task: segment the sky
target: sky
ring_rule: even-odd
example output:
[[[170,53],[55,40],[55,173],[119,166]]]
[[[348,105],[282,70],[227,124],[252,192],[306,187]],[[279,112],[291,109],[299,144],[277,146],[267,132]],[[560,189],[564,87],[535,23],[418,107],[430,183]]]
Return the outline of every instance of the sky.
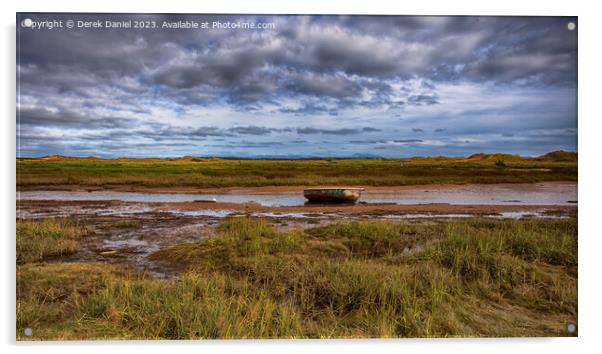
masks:
[[[17,157],[54,155],[112,157],[175,157],[183,155],[255,158],[460,156],[499,152],[534,156],[558,149],[577,151],[577,29],[569,30],[569,22],[578,23],[576,18],[560,17],[318,16],[79,14],[17,14]],[[156,29],[112,28],[30,28],[19,26],[26,17],[36,23],[47,20],[102,21],[154,21]],[[210,28],[174,28],[180,20],[208,24]],[[266,28],[223,28],[229,24],[255,25]]]

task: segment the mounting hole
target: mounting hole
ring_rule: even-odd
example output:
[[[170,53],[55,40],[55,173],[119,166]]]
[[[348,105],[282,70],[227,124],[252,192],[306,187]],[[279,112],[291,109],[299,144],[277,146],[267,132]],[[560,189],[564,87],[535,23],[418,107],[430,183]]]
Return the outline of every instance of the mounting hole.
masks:
[[[22,27],[28,28],[32,26],[32,20],[29,18],[25,18],[21,23]]]
[[[569,22],[567,25],[567,29],[571,31],[575,30],[576,26],[577,25],[573,22]]]
[[[33,332],[31,328],[27,327],[23,329],[23,334],[26,336],[31,336]]]
[[[572,333],[574,333],[576,330],[576,325],[574,324],[568,324],[566,327],[567,332]]]

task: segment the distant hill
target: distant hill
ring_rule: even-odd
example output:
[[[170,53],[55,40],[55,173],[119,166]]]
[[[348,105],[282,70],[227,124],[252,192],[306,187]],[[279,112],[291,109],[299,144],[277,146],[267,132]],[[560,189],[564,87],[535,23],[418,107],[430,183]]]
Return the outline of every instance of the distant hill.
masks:
[[[556,150],[537,157],[531,158],[518,155],[499,153],[490,154],[478,153],[469,156],[465,161],[494,161],[501,160],[506,162],[517,161],[521,160],[530,159],[538,161],[559,162],[577,162],[578,155],[576,152],[572,152],[560,150]]]
[[[507,161],[514,161],[523,160],[526,158],[518,155],[499,153],[491,154],[478,153],[470,156],[465,160],[470,161],[496,161],[500,160]]]
[[[40,158],[40,160],[46,160],[44,161],[50,160],[54,160],[63,159],[66,157],[59,155],[51,155],[49,156],[45,156]]]
[[[577,162],[578,158],[578,154],[575,152],[571,152],[560,150],[550,152],[541,156],[537,157],[536,160],[544,161],[565,162]]]
[[[336,157],[321,156],[309,157],[290,155],[292,156],[266,156],[254,158],[246,157],[235,157],[189,156],[162,158],[154,157],[132,158],[125,157],[111,158],[103,158],[90,156],[86,157],[75,157],[56,155],[38,157],[22,158],[25,159],[48,161],[101,161],[124,162],[130,161],[149,162],[174,161],[179,162],[201,162],[225,160],[317,160],[333,159],[336,160],[359,159],[382,159],[382,157],[375,155],[364,154],[348,157]],[[577,162],[579,155],[575,152],[556,150],[537,157],[524,157],[519,155],[502,153],[477,153],[473,154],[468,157],[432,156],[419,156],[400,159],[410,162],[430,161],[431,162],[438,161],[443,162],[453,160],[456,162],[475,162],[494,163],[499,160],[506,162],[537,161],[546,162]]]

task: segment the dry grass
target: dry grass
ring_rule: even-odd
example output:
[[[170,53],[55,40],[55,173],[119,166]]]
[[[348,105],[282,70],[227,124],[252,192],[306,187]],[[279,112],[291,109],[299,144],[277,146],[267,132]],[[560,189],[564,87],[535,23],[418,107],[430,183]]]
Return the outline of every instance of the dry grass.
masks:
[[[33,327],[35,339],[128,338],[148,339],[231,338],[323,338],[491,336],[566,336],[565,325],[577,320],[577,220],[466,220],[414,225],[406,222],[349,222],[302,231],[278,232],[264,219],[232,218],[223,222],[216,235],[199,242],[183,244],[156,253],[150,258],[182,271],[180,278],[166,281],[121,272],[113,267],[91,264],[30,264],[18,267],[18,329]]]
[[[16,228],[16,241],[17,263],[21,263],[41,261],[45,259],[70,254],[77,250],[79,239],[87,233],[86,229],[78,224],[67,219],[57,218],[49,218],[38,220],[18,220]]]

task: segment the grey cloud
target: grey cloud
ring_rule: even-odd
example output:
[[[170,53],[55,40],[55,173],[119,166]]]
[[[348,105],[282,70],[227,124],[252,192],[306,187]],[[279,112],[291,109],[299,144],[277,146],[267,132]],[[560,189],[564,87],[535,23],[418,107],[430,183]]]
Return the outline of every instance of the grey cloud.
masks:
[[[264,135],[269,134],[274,130],[269,128],[256,126],[248,126],[244,127],[237,127],[229,128],[228,130],[235,133],[239,134],[248,135]]]
[[[364,132],[378,132],[382,130],[380,129],[379,129],[371,127],[363,127],[362,130]]]
[[[216,127],[208,126],[192,128],[194,127],[180,127],[167,124],[156,124],[153,129],[138,129],[130,131],[126,131],[120,132],[126,136],[143,138],[161,142],[171,140],[205,140],[206,138],[219,137],[232,137],[235,135],[225,130]],[[115,136],[116,132],[112,132],[111,135]]]
[[[35,19],[77,17],[81,19],[99,18],[116,20],[133,17],[160,21],[166,19],[274,21],[278,28],[264,31],[82,30],[31,31],[18,27],[19,117],[24,153],[38,154],[45,147],[64,152],[72,148],[94,154],[111,154],[111,147],[125,154],[164,154],[163,145],[176,152],[230,153],[226,147],[208,151],[207,143],[223,140],[224,146],[244,137],[259,148],[267,136],[288,133],[284,143],[292,135],[329,135],[326,142],[312,142],[299,153],[299,146],[288,147],[300,155],[326,151],[349,156],[374,147],[355,142],[354,150],[343,151],[348,135],[369,133],[370,142],[399,142],[387,145],[386,154],[430,154],[448,148],[453,152],[468,151],[462,142],[486,135],[487,139],[469,145],[531,152],[544,147],[576,148],[576,105],[577,31],[567,31],[566,23],[578,19],[567,17],[312,16],[222,15],[26,14]],[[394,133],[397,126],[401,132],[409,125],[414,133],[437,134],[438,142],[455,141],[463,147],[430,147]],[[493,89],[535,99],[517,104],[488,102],[486,93]],[[453,88],[471,87],[474,100],[484,102],[458,108],[456,101],[466,93],[448,91]],[[545,128],[559,131],[543,134],[537,144],[522,139]],[[178,151],[174,145],[176,140],[192,142]],[[338,125],[338,121],[352,120],[354,125]],[[253,156],[253,144],[248,144],[248,155]],[[401,129],[398,117],[408,123]],[[223,122],[215,120],[227,111]],[[94,140],[105,140],[101,146]]]
[[[336,109],[330,108],[322,104],[306,103],[301,106],[303,107],[295,108],[280,108],[278,112],[299,115],[328,114],[332,116],[338,115],[338,111]]]
[[[396,139],[398,140],[393,140],[393,142],[398,143],[421,143],[424,141],[420,139]]]
[[[319,97],[350,98],[356,98],[361,94],[363,89],[361,85],[351,79],[341,75],[310,74],[305,73],[303,74],[295,74],[287,77],[291,82],[286,86],[291,92]]]
[[[297,128],[296,131],[299,134],[319,134],[342,135],[348,135],[357,134],[359,130],[347,128],[333,129],[322,129],[307,127],[303,128]]]
[[[261,142],[243,141],[239,143],[217,144],[211,145],[212,147],[227,148],[232,148],[236,149],[243,148],[270,148],[274,147],[283,146],[284,144],[283,142],[273,141]]]
[[[417,105],[429,105],[438,104],[439,102],[437,95],[433,94],[432,95],[420,94],[421,95],[417,95],[409,96],[407,99],[410,104]]]
[[[382,144],[387,143],[387,140],[383,139],[381,140],[353,140],[349,141],[349,143],[354,144]]]
[[[382,80],[405,78],[417,75],[432,79],[423,82],[423,89],[436,90],[436,81],[466,77],[478,80],[541,80],[552,83],[573,79],[576,56],[576,34],[566,30],[566,19],[558,18],[442,17],[335,17],[313,17],[297,16],[283,17],[261,16],[264,20],[287,23],[277,31],[245,32],[204,31],[202,35],[189,31],[96,31],[93,40],[77,31],[58,31],[42,35],[29,31],[21,30],[20,65],[35,67],[46,72],[67,68],[76,75],[87,75],[91,82],[117,82],[120,77],[137,78],[142,84],[138,89],[152,89],[154,85],[163,86],[166,94],[184,104],[212,104],[218,97],[225,98],[231,105],[255,106],[273,102],[273,95],[286,96],[306,95],[335,98],[341,107],[359,97],[364,90],[373,90],[372,100],[361,103],[368,106],[382,104],[395,106],[403,103],[390,101],[391,87]],[[138,15],[155,20],[189,18],[226,20],[236,18],[252,19],[256,16]],[[436,95],[410,95],[409,104],[438,104]],[[74,86],[56,81],[57,89],[63,92],[78,89]],[[82,13],[79,18],[89,19],[98,17]],[[117,14],[105,16],[115,20],[125,16]],[[312,114],[312,109],[297,113]]]
[[[88,116],[81,113],[66,109],[54,111],[44,108],[30,108],[26,107],[20,109],[18,113],[17,120],[18,124],[27,126],[67,128],[74,128],[78,129],[87,128],[122,128],[130,126],[133,124],[132,120],[118,117],[102,117]]]
[[[190,132],[190,136],[191,135],[199,137],[221,136],[232,136],[229,134],[227,134],[222,131],[218,128],[214,127],[200,127],[195,129],[194,129]]]

